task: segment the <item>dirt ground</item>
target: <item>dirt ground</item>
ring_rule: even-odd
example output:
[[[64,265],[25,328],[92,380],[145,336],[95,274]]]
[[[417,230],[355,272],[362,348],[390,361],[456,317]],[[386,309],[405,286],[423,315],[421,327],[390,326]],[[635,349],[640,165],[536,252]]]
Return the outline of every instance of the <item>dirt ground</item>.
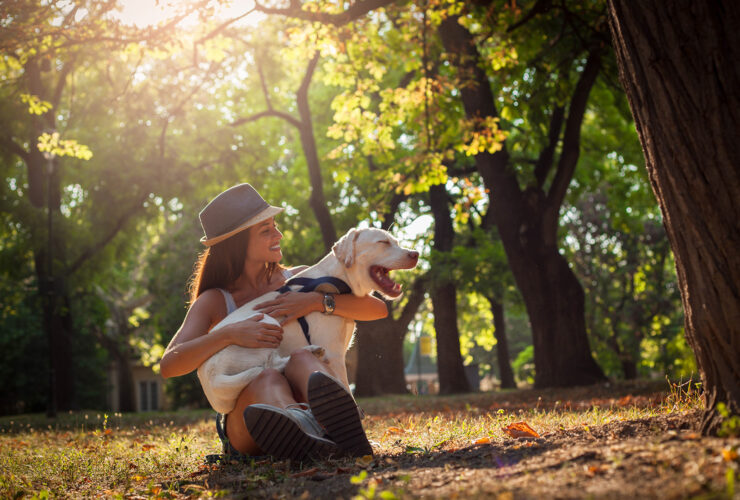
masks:
[[[501,500],[539,498],[740,498],[735,482],[738,471],[737,451],[740,439],[701,437],[695,432],[699,422],[699,410],[665,412],[665,392],[656,391],[655,384],[602,386],[554,391],[519,391],[512,393],[480,394],[441,399],[430,398],[366,401],[362,403],[370,419],[391,416],[397,419],[416,412],[437,412],[441,415],[532,410],[554,412],[570,409],[632,405],[657,408],[658,401],[663,401],[663,411],[650,412],[650,417],[612,421],[602,425],[578,425],[562,426],[537,438],[523,439],[495,439],[479,444],[430,450],[404,448],[400,441],[379,443],[374,460],[330,461],[299,466],[263,459],[249,464],[229,464],[204,467],[200,474],[190,474],[193,484],[222,490],[227,496],[258,498],[493,498]],[[188,486],[180,481],[180,492]]]

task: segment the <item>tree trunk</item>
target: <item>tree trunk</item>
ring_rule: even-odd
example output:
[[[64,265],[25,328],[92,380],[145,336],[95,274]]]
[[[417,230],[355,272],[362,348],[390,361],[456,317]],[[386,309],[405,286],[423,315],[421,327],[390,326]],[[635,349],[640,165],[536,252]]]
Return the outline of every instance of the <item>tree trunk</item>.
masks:
[[[356,385],[355,394],[360,397],[375,396],[386,394],[403,394],[408,392],[405,379],[403,353],[403,342],[408,328],[401,328],[390,315],[386,318],[371,322],[359,322],[356,333],[357,337],[358,360],[356,376]]]
[[[633,380],[637,378],[637,363],[632,359],[624,356],[620,358],[620,362],[625,380]]]
[[[504,310],[503,304],[490,297],[488,298],[493,316],[494,328],[494,336],[497,341],[496,347],[499,370],[501,382],[501,388],[516,388],[513,372],[510,361],[505,323]]]
[[[442,285],[435,285],[430,293],[434,312],[434,326],[436,334],[436,344],[440,394],[448,394],[470,392],[471,388],[465,373],[460,349],[459,332],[457,325],[457,303],[455,286],[449,282]]]
[[[506,147],[494,154],[483,152],[475,156],[476,166],[487,189],[493,193],[490,208],[514,276],[526,305],[532,327],[535,358],[535,386],[540,387],[583,385],[605,380],[604,374],[591,355],[585,324],[583,289],[565,260],[559,253],[556,239],[558,211],[578,158],[581,122],[590,90],[596,78],[601,63],[598,51],[590,55],[571,100],[563,141],[562,153],[550,192],[545,194],[541,186],[522,190],[511,165]],[[461,98],[468,118],[498,116],[488,77],[480,65],[480,57],[471,34],[459,24],[457,18],[451,17],[441,23],[439,33],[446,50],[451,54],[461,80]],[[551,137],[557,141],[562,120],[554,112]],[[543,149],[543,169],[548,170],[547,162],[552,162],[551,145]]]
[[[358,357],[356,375],[356,395],[361,396],[407,393],[403,355],[403,342],[410,323],[424,299],[426,279],[422,276],[417,278],[411,288],[407,302],[397,318],[394,318],[394,301],[385,301],[390,313],[387,318],[371,322],[360,322],[356,333]]]
[[[122,351],[118,350],[113,353],[115,357],[117,371],[116,375],[118,383],[119,392],[118,396],[118,408],[120,412],[133,412],[136,410],[134,385],[131,363],[127,350]]]
[[[585,298],[583,289],[564,258],[558,252],[556,248],[549,248],[542,243],[536,244],[529,243],[526,247],[519,246],[520,251],[509,255],[510,264],[526,305],[532,328],[533,336],[536,387],[560,387],[592,384],[605,379],[604,373],[592,357],[585,327]]]
[[[709,1],[647,0],[639,3],[623,0],[609,0],[610,23],[619,67],[620,79],[626,91],[644,152],[651,185],[659,203],[675,259],[685,318],[686,337],[695,354],[702,379],[706,407],[701,427],[703,433],[716,433],[722,422],[716,407],[722,402],[735,416],[740,413],[740,256],[737,249],[740,236],[738,194],[740,190],[740,150],[737,146],[740,124],[740,71],[737,63],[740,59],[740,5],[735,0]]]
[[[439,277],[433,284],[430,294],[432,299],[436,337],[440,393],[446,394],[468,392],[472,389],[466,377],[460,350],[459,333],[457,322],[457,307],[456,289],[453,283],[443,277]],[[441,184],[429,187],[430,203],[435,221],[434,250],[441,252],[448,252],[452,250],[454,235],[454,231],[445,186]]]
[[[317,219],[326,251],[330,251],[337,238],[336,231],[326,201],[323,190],[323,183],[319,159],[313,129],[312,118],[308,96],[308,91],[313,74],[319,59],[320,54],[316,53],[310,62],[305,74],[301,85],[297,93],[296,101],[301,119],[299,129],[302,146],[307,163],[311,188],[309,203]]]

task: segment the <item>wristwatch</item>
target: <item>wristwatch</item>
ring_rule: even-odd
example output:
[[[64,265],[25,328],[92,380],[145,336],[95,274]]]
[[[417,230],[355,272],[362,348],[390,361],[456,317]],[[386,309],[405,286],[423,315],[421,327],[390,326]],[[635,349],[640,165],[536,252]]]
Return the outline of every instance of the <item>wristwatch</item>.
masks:
[[[324,309],[323,314],[330,315],[334,313],[335,307],[335,300],[333,294],[325,293],[323,299],[323,303]]]

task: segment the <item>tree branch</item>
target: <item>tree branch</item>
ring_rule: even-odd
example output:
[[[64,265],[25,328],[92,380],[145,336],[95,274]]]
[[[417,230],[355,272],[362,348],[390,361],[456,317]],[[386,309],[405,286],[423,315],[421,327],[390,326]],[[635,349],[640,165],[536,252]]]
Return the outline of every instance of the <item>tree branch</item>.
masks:
[[[6,149],[13,153],[18,155],[27,165],[30,160],[30,154],[22,147],[15,142],[11,137],[5,136],[0,136],[0,144],[2,144],[4,149]]]
[[[506,32],[510,33],[515,30],[522,26],[528,22],[537,15],[547,11],[551,8],[552,4],[552,0],[538,0],[532,8],[522,19],[511,25],[507,28]]]
[[[143,204],[150,194],[146,193],[140,197],[130,210],[123,214],[119,219],[109,226],[109,231],[99,240],[84,250],[71,265],[66,268],[65,273],[67,275],[73,274],[89,259],[95,255],[110,242],[133,216],[144,208]]]
[[[548,144],[541,152],[535,166],[534,173],[538,187],[542,188],[549,172],[554,164],[554,154],[560,134],[564,117],[564,106],[559,106],[554,109],[551,118],[548,136]]]
[[[383,219],[381,225],[381,229],[388,230],[393,223],[396,213],[401,202],[408,198],[408,196],[404,194],[400,193],[394,193],[393,197],[392,197],[388,211],[383,214]]]
[[[291,0],[290,7],[286,8],[274,8],[261,5],[257,0],[255,3],[255,9],[266,14],[273,14],[326,24],[330,24],[338,27],[344,25],[361,17],[371,11],[388,5],[396,2],[398,0],[361,0],[351,5],[348,9],[341,13],[313,12],[302,10],[300,2]]]
[[[590,92],[600,71],[602,54],[600,48],[595,48],[590,52],[584,69],[579,78],[571,100],[563,138],[563,145],[555,176],[547,196],[546,207],[543,217],[543,228],[546,242],[554,243],[556,237],[559,209],[563,201],[572,178],[580,153],[580,144],[581,128]]]
[[[262,65],[257,61],[256,65],[261,85],[265,99],[268,110],[273,110],[272,104],[270,99],[269,92],[264,75],[264,73],[262,69]]]
[[[397,320],[398,325],[402,326],[404,331],[407,329],[409,324],[415,315],[425,296],[425,290],[428,279],[426,275],[422,275],[415,280],[412,286],[410,296]]]
[[[300,121],[288,114],[280,111],[274,110],[266,110],[247,117],[242,118],[238,119],[230,124],[232,126],[237,126],[259,120],[259,119],[270,116],[281,118],[297,128],[301,127]]]

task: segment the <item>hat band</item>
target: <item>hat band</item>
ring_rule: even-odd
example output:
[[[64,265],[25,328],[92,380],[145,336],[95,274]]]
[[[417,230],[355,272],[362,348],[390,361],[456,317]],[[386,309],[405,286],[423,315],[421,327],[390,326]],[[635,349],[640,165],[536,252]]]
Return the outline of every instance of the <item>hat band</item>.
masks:
[[[202,237],[200,241],[206,246],[210,247],[248,228],[266,220],[284,211],[284,208],[267,205],[268,206],[257,214],[243,222],[234,229],[228,231],[222,234],[214,236],[210,238],[206,236]]]

